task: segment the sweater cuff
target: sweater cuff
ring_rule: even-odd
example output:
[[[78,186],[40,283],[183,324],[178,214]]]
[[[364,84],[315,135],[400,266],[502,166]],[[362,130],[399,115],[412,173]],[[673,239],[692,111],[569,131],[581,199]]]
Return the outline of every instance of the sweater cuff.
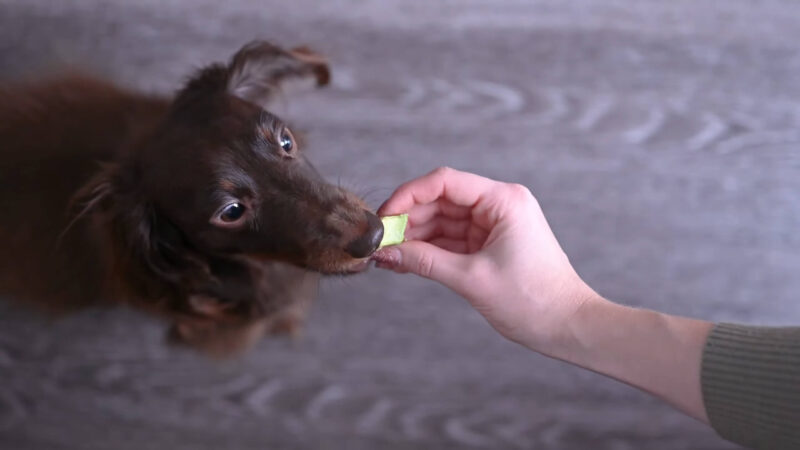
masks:
[[[756,327],[728,324],[717,324],[710,333],[704,349],[701,374],[701,382],[704,402],[711,426],[724,438],[748,447],[769,449],[800,448],[800,327]]]

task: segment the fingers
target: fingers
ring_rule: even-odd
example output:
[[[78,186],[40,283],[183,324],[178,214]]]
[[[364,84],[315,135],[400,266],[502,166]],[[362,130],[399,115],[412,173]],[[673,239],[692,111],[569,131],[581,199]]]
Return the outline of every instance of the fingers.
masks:
[[[468,219],[471,215],[471,207],[456,205],[443,198],[441,198],[433,202],[425,204],[420,204],[412,206],[407,212],[410,220],[412,224],[420,224],[428,221],[438,216],[444,216],[456,219]]]
[[[372,257],[379,263],[379,267],[391,269],[398,272],[408,272],[437,281],[453,289],[462,287],[467,275],[465,271],[468,257],[446,250],[430,243],[419,241],[409,241],[399,245],[387,247],[377,251]]]
[[[406,231],[405,236],[406,240],[423,240],[427,241],[440,236],[456,239],[465,239],[468,231],[471,226],[471,222],[467,220],[456,220],[440,216],[432,219],[419,225],[414,225]]]
[[[392,215],[407,212],[415,205],[428,204],[442,198],[455,205],[465,207],[471,207],[476,204],[483,194],[489,191],[497,182],[477,175],[448,168],[439,168],[421,177],[401,185],[378,211],[378,215]]]
[[[489,232],[477,226],[469,220],[454,220],[442,217],[438,217],[426,223],[408,229],[405,234],[405,238],[410,241],[415,240],[425,241],[446,249],[460,253],[472,253],[481,249],[489,236]],[[452,242],[461,242],[461,244],[453,245]],[[447,242],[447,245],[439,245],[443,242]]]
[[[466,239],[467,244],[467,248],[466,252],[471,253],[475,252],[479,250],[483,247],[486,242],[488,238],[490,233],[484,229],[478,226],[474,226],[468,229]]]
[[[438,247],[443,249],[454,253],[465,254],[471,253],[469,247],[468,242],[462,239],[454,239],[443,237],[431,239],[430,243]]]

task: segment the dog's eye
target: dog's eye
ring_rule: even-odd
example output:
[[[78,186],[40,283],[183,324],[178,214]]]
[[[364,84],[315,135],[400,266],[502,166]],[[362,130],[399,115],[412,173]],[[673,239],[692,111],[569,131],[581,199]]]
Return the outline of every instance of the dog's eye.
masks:
[[[243,216],[246,209],[245,206],[240,203],[232,203],[228,205],[221,211],[219,216],[221,221],[228,223],[232,223],[238,220]]]
[[[284,130],[280,136],[279,144],[285,153],[290,154],[294,148],[294,142],[293,138],[291,134],[288,130]]]

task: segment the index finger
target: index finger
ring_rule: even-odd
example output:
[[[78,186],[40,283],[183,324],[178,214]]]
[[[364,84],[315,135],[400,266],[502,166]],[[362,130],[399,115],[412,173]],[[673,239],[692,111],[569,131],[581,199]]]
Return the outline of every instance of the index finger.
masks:
[[[390,197],[378,210],[378,216],[401,214],[407,212],[415,205],[432,203],[441,197],[456,205],[471,207],[477,203],[483,194],[487,192],[498,182],[475,174],[460,171],[446,167],[441,167],[423,176],[405,183],[396,189]]]

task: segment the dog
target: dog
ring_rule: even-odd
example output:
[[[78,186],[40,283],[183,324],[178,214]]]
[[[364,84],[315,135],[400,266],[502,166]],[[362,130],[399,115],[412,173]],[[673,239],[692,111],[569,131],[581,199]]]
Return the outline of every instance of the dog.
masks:
[[[60,312],[98,305],[125,303],[170,321],[170,337],[212,355],[233,355],[250,347],[266,333],[295,333],[305,317],[321,275],[358,273],[365,270],[384,233],[381,221],[357,195],[325,181],[307,159],[289,126],[266,108],[284,84],[293,80],[311,78],[319,87],[328,84],[331,75],[325,58],[304,47],[286,50],[264,41],[244,45],[227,64],[213,64],[196,72],[172,99],[136,93],[95,78],[74,75],[0,89],[0,295]]]

